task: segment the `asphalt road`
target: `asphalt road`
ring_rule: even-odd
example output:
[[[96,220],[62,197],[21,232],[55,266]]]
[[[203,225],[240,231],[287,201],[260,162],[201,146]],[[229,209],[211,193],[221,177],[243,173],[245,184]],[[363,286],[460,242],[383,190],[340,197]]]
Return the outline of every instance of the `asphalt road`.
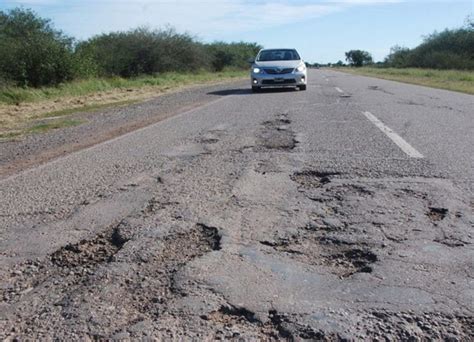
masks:
[[[237,339],[339,340],[344,338],[433,339],[474,340],[473,163],[474,96],[323,70],[311,70],[308,91],[278,90],[252,94],[246,84],[208,92],[216,98],[204,105],[152,125],[0,180],[0,273],[1,277],[0,338],[16,337],[74,339],[120,338]]]

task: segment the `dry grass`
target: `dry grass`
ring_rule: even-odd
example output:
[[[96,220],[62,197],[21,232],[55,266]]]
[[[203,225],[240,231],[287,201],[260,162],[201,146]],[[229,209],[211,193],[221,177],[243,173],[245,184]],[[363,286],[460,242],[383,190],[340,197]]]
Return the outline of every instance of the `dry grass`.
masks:
[[[173,73],[160,76],[148,77],[143,77],[135,79],[97,79],[73,82],[60,87],[35,89],[11,88],[0,90],[0,136],[2,140],[14,138],[27,133],[37,133],[43,131],[32,129],[39,119],[51,118],[63,118],[78,112],[91,112],[110,107],[127,105],[150,98],[191,85],[219,83],[246,76],[248,72],[238,71],[227,71],[220,73],[205,72],[193,74],[181,74]]]

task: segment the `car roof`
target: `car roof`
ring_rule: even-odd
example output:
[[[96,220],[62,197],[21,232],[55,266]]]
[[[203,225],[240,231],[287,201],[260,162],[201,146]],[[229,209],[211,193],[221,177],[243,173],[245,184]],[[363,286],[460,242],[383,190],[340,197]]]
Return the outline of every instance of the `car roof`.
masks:
[[[296,51],[296,49],[294,48],[266,48],[259,51],[263,51],[276,50],[292,50]]]

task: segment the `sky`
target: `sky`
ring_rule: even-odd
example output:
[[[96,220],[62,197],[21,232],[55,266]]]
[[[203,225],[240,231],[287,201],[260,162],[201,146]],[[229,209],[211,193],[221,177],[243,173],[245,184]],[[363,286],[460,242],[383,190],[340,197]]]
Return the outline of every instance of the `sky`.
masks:
[[[389,53],[392,46],[397,45],[412,48],[422,42],[423,37],[435,31],[462,26],[468,16],[474,17],[474,0],[272,0],[88,0],[0,0],[0,11],[18,7],[31,8],[41,16],[52,19],[55,27],[76,38],[82,40],[97,34],[113,31],[123,31],[140,26],[159,28],[168,25],[175,27],[179,32],[189,32],[203,42],[222,41],[241,41],[256,42],[267,48],[287,47],[296,48],[306,61],[322,63],[344,61],[344,52],[353,49],[362,49],[370,52],[376,61],[381,61]]]

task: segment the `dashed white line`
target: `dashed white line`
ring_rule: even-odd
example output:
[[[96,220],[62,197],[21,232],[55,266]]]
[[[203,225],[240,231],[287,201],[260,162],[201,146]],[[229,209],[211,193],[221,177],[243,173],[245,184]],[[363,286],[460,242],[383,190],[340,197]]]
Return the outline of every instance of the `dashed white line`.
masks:
[[[365,116],[377,127],[386,135],[405,153],[412,158],[424,158],[424,156],[413,147],[401,137],[391,129],[387,126],[371,113],[366,111],[367,112],[363,112],[364,116]]]
[[[336,88],[334,89],[340,93],[344,93],[344,91],[338,87],[334,87]]]

